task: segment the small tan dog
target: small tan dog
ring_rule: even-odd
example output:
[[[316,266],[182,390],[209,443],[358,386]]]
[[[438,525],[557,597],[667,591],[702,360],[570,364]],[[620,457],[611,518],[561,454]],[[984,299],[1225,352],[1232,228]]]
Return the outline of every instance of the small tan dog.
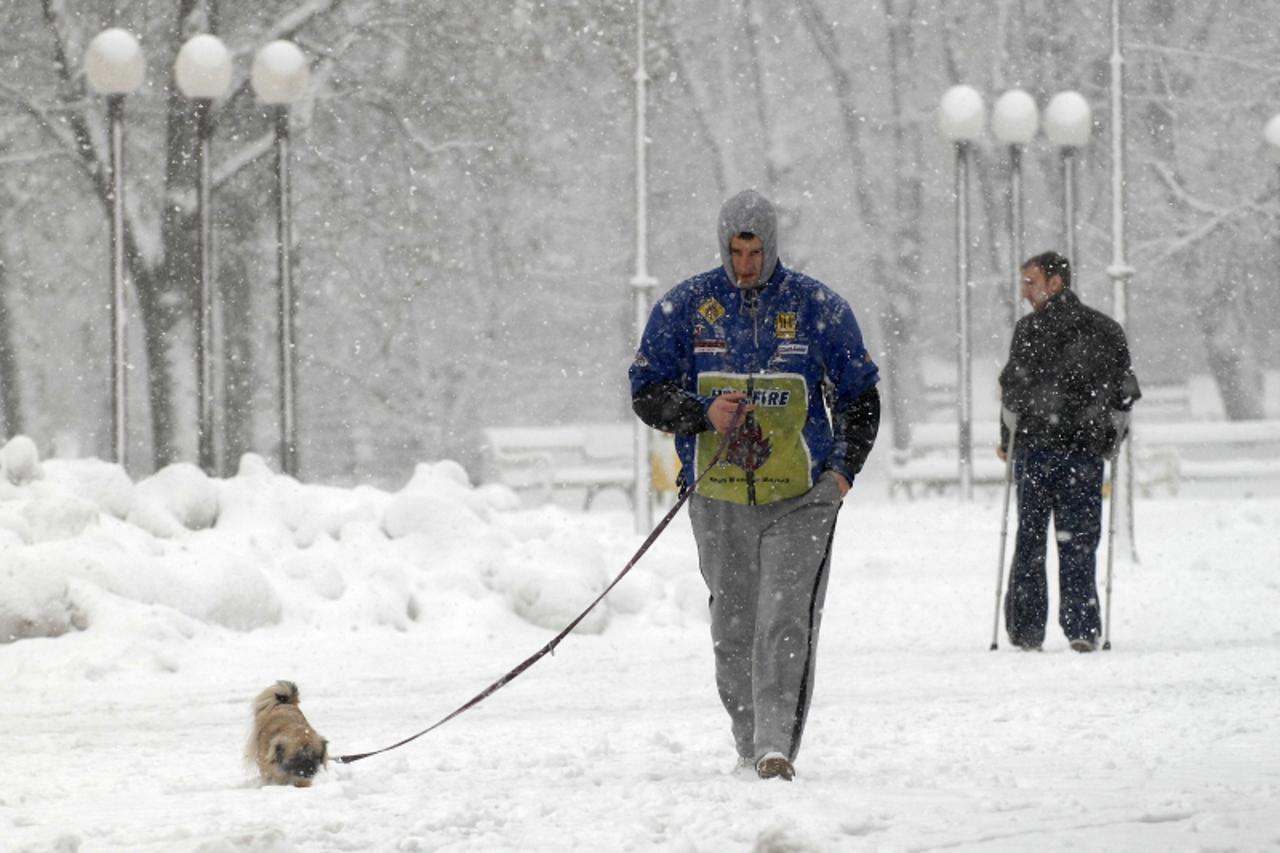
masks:
[[[253,704],[253,726],[246,750],[246,758],[255,762],[264,784],[310,787],[317,770],[327,762],[327,741],[313,730],[299,707],[299,690],[293,682],[281,680],[259,694]]]

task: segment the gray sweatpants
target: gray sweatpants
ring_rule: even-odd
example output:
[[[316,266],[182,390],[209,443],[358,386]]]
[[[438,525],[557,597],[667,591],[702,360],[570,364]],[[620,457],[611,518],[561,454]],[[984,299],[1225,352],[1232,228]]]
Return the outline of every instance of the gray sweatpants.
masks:
[[[816,648],[827,583],[831,543],[841,498],[836,478],[828,472],[805,495],[764,505],[748,506],[692,495],[689,507],[702,573],[710,592],[711,635],[714,643],[717,687],[730,719],[739,756],[754,759],[774,750],[794,760],[799,747],[813,689]]]

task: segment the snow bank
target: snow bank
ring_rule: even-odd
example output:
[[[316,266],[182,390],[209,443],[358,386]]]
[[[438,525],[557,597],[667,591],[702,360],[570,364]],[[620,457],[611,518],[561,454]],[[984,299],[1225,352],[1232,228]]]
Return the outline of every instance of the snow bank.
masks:
[[[301,684],[306,712],[337,755],[383,747],[436,722],[542,644],[588,602],[640,544],[628,513],[521,511],[508,491],[471,486],[452,462],[420,466],[399,491],[316,487],[273,473],[261,458],[245,456],[234,478],[210,480],[188,469],[133,483],[115,466],[92,460],[42,462],[28,455],[0,476],[0,682],[0,848],[6,851],[233,851],[892,850],[1274,850],[1280,821],[1273,744],[1280,742],[1277,611],[1280,607],[1280,499],[1140,499],[1134,519],[1142,562],[1116,562],[1114,651],[1077,656],[1052,620],[1043,654],[989,649],[999,493],[888,503],[861,477],[836,534],[814,701],[795,783],[768,783],[732,772],[735,749],[715,687],[703,584],[687,519],[676,520],[589,621],[598,636],[578,636],[482,706],[404,748],[352,765],[330,765],[312,789],[260,788],[241,761],[252,696],[281,676]]]
[[[0,586],[0,643],[91,629],[96,621],[142,607],[142,624],[159,612],[177,613],[199,625],[242,631],[282,625],[349,629],[384,626],[406,631],[416,623],[448,618],[460,603],[496,599],[507,612],[541,628],[560,629],[594,599],[624,562],[628,544],[592,530],[590,519],[553,509],[522,510],[515,494],[501,486],[472,487],[463,468],[452,460],[419,465],[403,488],[391,493],[368,487],[345,489],[306,484],[273,472],[262,457],[246,454],[233,478],[212,479],[193,465],[179,462],[134,483],[120,466],[94,459],[39,461],[34,442],[19,436],[0,449],[0,546],[4,555]],[[652,606],[662,619],[701,608],[700,598],[658,578],[647,578],[600,605],[580,627],[583,632],[603,632],[616,612],[638,613]]]

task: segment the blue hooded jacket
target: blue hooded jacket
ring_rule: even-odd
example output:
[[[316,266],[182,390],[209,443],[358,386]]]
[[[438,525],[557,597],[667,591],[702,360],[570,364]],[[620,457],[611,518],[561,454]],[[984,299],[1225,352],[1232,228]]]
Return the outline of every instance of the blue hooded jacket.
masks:
[[[635,411],[651,426],[676,433],[675,445],[682,464],[681,483],[687,486],[712,461],[721,441],[704,414],[717,394],[746,390],[754,404],[755,452],[744,467],[722,460],[698,488],[701,495],[741,503],[764,503],[805,493],[825,470],[834,470],[852,482],[866,457],[878,423],[877,368],[867,352],[857,320],[846,301],[820,281],[787,269],[778,260],[764,285],[742,289],[730,280],[727,253],[724,265],[679,283],[654,306],[629,375]],[[749,227],[725,226],[723,210],[720,232],[724,253],[730,236],[755,232]],[[872,417],[866,400],[875,404],[870,432],[838,427]],[[777,258],[772,230],[766,228],[765,259]]]

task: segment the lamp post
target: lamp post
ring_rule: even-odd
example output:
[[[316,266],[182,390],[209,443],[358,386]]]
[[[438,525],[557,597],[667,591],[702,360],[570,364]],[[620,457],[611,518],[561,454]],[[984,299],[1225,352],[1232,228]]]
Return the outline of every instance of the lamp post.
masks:
[[[289,106],[305,94],[310,75],[306,59],[301,50],[292,42],[276,40],[261,48],[255,56],[251,74],[252,85],[260,101],[272,108],[275,136],[275,199],[277,218],[278,334],[279,349],[280,459],[282,473],[296,477],[298,472],[296,408],[296,349],[294,341],[294,324],[296,312],[291,265],[292,230],[291,209]]]
[[[188,39],[182,46],[175,61],[175,78],[180,92],[195,102],[198,140],[197,153],[197,197],[199,220],[199,301],[196,319],[198,465],[208,474],[218,474],[213,429],[213,379],[212,360],[213,338],[213,275],[210,195],[211,189],[209,153],[212,102],[226,93],[231,82],[231,61],[229,53],[222,41],[213,35],[201,34]]]
[[[1111,158],[1112,258],[1107,270],[1113,286],[1113,318],[1123,327],[1128,325],[1129,301],[1129,284],[1135,271],[1126,258],[1126,195],[1125,166],[1124,69],[1121,4],[1119,0],[1111,0],[1110,110],[1112,154]],[[1134,486],[1135,476],[1131,441],[1126,439],[1119,455],[1112,462],[1112,492],[1111,497],[1113,512],[1119,507],[1122,511],[1112,525],[1127,542],[1131,560],[1138,563],[1135,529]],[[1117,543],[1113,543],[1108,553],[1109,563],[1111,559]],[[1124,473],[1123,479],[1115,475],[1118,465]],[[1104,647],[1109,646],[1109,637],[1104,642]]]
[[[1092,114],[1090,106],[1083,96],[1074,91],[1065,91],[1054,96],[1047,106],[1044,119],[1046,133],[1052,143],[1060,149],[1063,168],[1064,192],[1064,252],[1072,265],[1078,271],[1079,266],[1076,248],[1075,214],[1076,210],[1076,153],[1089,142],[1092,129]]]
[[[948,90],[942,98],[939,115],[941,132],[953,143],[955,154],[955,179],[958,328],[958,367],[957,400],[960,496],[963,501],[971,500],[973,495],[972,433],[972,404],[970,291],[968,252],[968,162],[970,144],[982,134],[985,121],[985,105],[981,94],[971,86],[957,85]]]
[[[638,346],[644,331],[657,281],[649,273],[647,266],[648,235],[647,220],[647,173],[646,94],[648,78],[645,57],[645,0],[637,0],[635,95],[635,158],[636,162],[635,273],[630,282],[634,304],[634,339]],[[634,423],[634,472],[633,499],[636,533],[645,533],[652,527],[652,497],[651,493],[652,467],[650,427],[635,418]]]
[[[1107,272],[1113,283],[1113,317],[1123,327],[1127,325],[1128,311],[1128,287],[1135,271],[1126,260],[1126,237],[1125,222],[1126,206],[1123,36],[1121,0],[1110,0],[1111,22],[1110,92],[1112,156],[1111,160],[1112,244],[1113,254]],[[1111,606],[1111,593],[1115,553],[1121,545],[1115,534],[1127,542],[1131,561],[1137,563],[1134,496],[1135,475],[1132,448],[1132,430],[1115,457],[1111,460],[1109,536],[1105,590],[1105,606],[1103,628],[1103,650],[1110,650]],[[1118,476],[1118,470],[1124,470],[1124,478]]]
[[[1011,169],[1010,174],[1009,217],[1012,289],[1009,293],[1010,325],[1011,331],[1018,320],[1021,299],[1021,264],[1023,260],[1023,235],[1022,148],[1034,139],[1039,125],[1039,113],[1034,98],[1025,91],[1015,89],[1006,92],[995,102],[992,115],[992,129],[996,137],[1009,148]]]
[[[1269,120],[1264,127],[1264,140],[1267,146],[1269,159],[1276,164],[1278,171],[1278,177],[1280,177],[1280,112]],[[1280,198],[1280,183],[1278,183],[1277,194]]]
[[[111,380],[110,384],[112,419],[111,448],[113,461],[125,467],[127,460],[126,317],[124,280],[123,131],[124,98],[141,86],[145,73],[145,61],[137,40],[124,29],[112,28],[99,33],[89,44],[85,58],[85,69],[91,86],[97,93],[106,96],[110,152],[109,195],[111,217],[110,258],[110,283],[111,293],[109,305],[111,360]]]
[[[1280,167],[1280,113],[1270,119],[1266,124],[1264,128],[1264,139],[1268,147],[1269,158]]]

